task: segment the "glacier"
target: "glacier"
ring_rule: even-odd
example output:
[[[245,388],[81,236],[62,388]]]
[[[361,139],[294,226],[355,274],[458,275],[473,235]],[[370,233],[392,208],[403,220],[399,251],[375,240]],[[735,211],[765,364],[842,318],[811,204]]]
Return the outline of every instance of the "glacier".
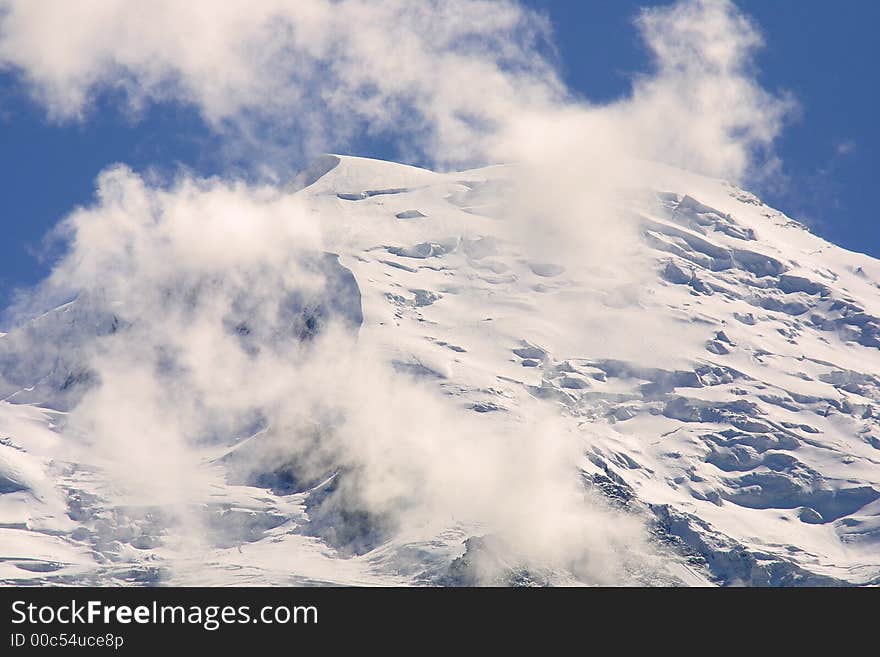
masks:
[[[111,301],[87,292],[0,334],[0,581],[5,584],[329,585],[877,585],[880,574],[880,261],[830,244],[752,194],[728,182],[653,164],[650,188],[634,188],[614,201],[636,238],[619,253],[567,254],[549,247],[550,239],[518,240],[508,217],[516,203],[516,164],[445,173],[352,156],[326,155],[298,175],[285,189],[326,230],[328,249],[303,257],[304,267],[322,281],[317,292],[285,291],[287,313],[276,326],[259,322],[259,308],[236,296],[226,328],[246,355],[267,344],[308,343],[332,324],[414,388],[432,390],[445,413],[465,419],[475,431],[521,436],[529,421],[572,436],[578,446],[569,474],[597,522],[633,529],[644,537],[644,553],[630,553],[626,528],[583,568],[517,554],[479,515],[439,512],[409,523],[339,493],[358,476],[358,463],[340,463],[319,448],[336,419],[329,417],[284,430],[308,437],[291,453],[279,428],[257,412],[220,436],[193,441],[195,487],[185,501],[187,524],[157,500],[129,499],[108,474],[107,454],[92,452],[88,438],[66,430],[66,418],[99,382],[84,356],[104,340],[124,338],[133,321]],[[476,478],[496,479],[492,496],[512,492],[506,515],[531,502],[529,483],[491,473],[494,450],[488,450]],[[447,416],[410,407],[405,431],[416,434]],[[461,440],[419,458],[455,463]],[[619,272],[632,262],[637,271],[627,280]],[[522,457],[539,461],[545,452],[538,448]]]

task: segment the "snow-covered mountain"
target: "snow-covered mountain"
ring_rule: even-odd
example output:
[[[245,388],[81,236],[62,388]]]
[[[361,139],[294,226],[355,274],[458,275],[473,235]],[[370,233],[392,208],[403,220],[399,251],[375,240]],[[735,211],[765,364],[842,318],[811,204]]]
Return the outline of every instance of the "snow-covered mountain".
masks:
[[[0,581],[5,583],[330,584],[674,584],[819,585],[880,584],[880,261],[838,248],[732,184],[656,166],[651,185],[617,201],[637,237],[625,256],[639,272],[623,281],[616,256],[580,258],[513,238],[508,215],[517,200],[513,166],[442,173],[356,157],[324,156],[292,182],[288,190],[321,225],[334,252],[312,255],[307,267],[324,281],[323,295],[291,297],[292,312],[283,330],[250,320],[247,307],[229,327],[245,352],[260,340],[308,342],[336,317],[361,348],[418,388],[433,391],[439,407],[486,433],[520,436],[530,421],[575,436],[579,450],[571,472],[597,524],[639,528],[650,555],[627,553],[625,529],[601,551],[610,566],[570,567],[563,561],[520,557],[475,510],[472,518],[453,512],[403,524],[336,494],[358,468],[329,461],[305,471],[302,451],[287,453],[278,427],[256,416],[231,438],[197,441],[199,491],[187,499],[190,532],[162,504],[128,500],[107,472],[106,454],[65,429],[67,415],[97,382],[83,354],[107,337],[124,335],[133,320],[121,308],[87,293],[0,336]],[[517,515],[531,481],[492,475],[492,449],[480,466],[504,514]],[[428,431],[440,412],[411,408],[404,421],[408,435]],[[430,455],[454,465],[461,441]],[[293,429],[323,439],[325,423]],[[538,463],[543,450],[522,454]],[[549,440],[529,428],[533,442]]]

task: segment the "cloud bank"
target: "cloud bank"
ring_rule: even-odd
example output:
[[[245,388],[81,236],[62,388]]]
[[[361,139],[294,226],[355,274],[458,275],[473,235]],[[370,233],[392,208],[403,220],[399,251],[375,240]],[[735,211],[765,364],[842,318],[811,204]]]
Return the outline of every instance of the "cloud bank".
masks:
[[[397,0],[281,0],[178,3],[166,0],[134,5],[123,0],[96,0],[78,4],[52,0],[3,0],[0,4],[0,65],[22,74],[34,96],[55,120],[88,120],[90,107],[103,92],[115,95],[134,113],[149,103],[176,102],[197,107],[207,124],[224,136],[262,147],[285,145],[290,157],[338,147],[359,132],[377,134],[395,142],[402,154],[442,165],[522,159],[544,141],[558,141],[543,130],[562,120],[566,136],[599,139],[611,150],[664,161],[715,175],[742,176],[756,151],[771,145],[787,106],[755,83],[752,59],[761,42],[757,29],[727,0],[685,0],[668,7],[644,10],[636,19],[637,27],[654,60],[654,72],[635,80],[631,95],[602,108],[572,98],[546,54],[553,49],[551,28],[544,16],[507,0],[436,0],[419,4]]]
[[[512,111],[535,94],[564,93],[554,71],[533,47],[548,35],[547,22],[509,1],[447,0],[441,2],[293,0],[231,1],[221,5],[203,0],[182,4],[168,0],[133,5],[123,0],[102,0],[81,4],[37,0],[33,2],[4,1],[0,62],[25,74],[33,92],[55,120],[83,119],[100,93],[117,93],[134,113],[149,103],[173,101],[195,106],[210,126],[228,138],[265,144],[280,141],[295,155],[333,146],[363,130],[397,139],[401,148],[454,160],[470,158],[483,134],[483,126]]]

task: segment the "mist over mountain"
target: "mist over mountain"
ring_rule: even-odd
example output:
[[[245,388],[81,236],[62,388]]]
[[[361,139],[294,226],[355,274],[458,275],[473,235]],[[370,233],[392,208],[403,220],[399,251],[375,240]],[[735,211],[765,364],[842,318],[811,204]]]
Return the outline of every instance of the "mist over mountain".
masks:
[[[621,250],[582,254],[546,239],[537,259],[515,219],[518,190],[530,188],[515,165],[444,173],[360,158],[326,155],[282,193],[251,192],[248,206],[232,204],[223,185],[153,193],[133,173],[118,169],[102,179],[102,203],[76,219],[79,249],[60,265],[58,277],[87,291],[3,336],[2,485],[5,582],[232,584],[864,584],[878,582],[878,329],[880,262],[831,245],[737,186],[660,165],[645,165],[638,178],[655,183],[618,199],[618,217],[637,238]],[[194,250],[187,228],[209,215],[214,228]],[[246,214],[247,234],[237,236],[225,218]],[[317,225],[324,237],[308,249],[306,239]]]
[[[225,174],[206,178],[179,166],[138,171],[111,163],[97,176],[95,198],[62,218],[52,235],[62,245],[48,276],[5,309],[0,345],[0,581],[6,584],[340,585],[867,585],[880,583],[880,262],[829,243],[746,190],[776,181],[781,166],[772,146],[797,105],[787,94],[762,88],[754,64],[763,39],[758,28],[728,0],[685,0],[640,12],[634,23],[653,65],[614,102],[592,103],[564,87],[552,57],[552,31],[545,16],[512,1],[450,0],[428,3],[311,0],[209,3],[150,3],[133,12],[123,3],[55,4],[50,21],[36,2],[0,1],[0,67],[13,70],[51,121],[87,122],[98,101],[112,102],[133,121],[151,104],[176,103],[196,111],[230,164]],[[431,168],[332,153],[364,136],[381,138],[391,151]]]

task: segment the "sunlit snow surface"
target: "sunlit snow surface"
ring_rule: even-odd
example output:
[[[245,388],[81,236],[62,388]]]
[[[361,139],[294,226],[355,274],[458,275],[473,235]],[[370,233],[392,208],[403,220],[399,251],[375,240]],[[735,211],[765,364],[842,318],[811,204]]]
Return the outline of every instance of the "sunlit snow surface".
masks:
[[[620,583],[788,585],[880,584],[880,262],[831,245],[753,196],[727,183],[661,168],[649,203],[636,195],[627,208],[636,217],[641,243],[632,248],[649,274],[633,289],[617,280],[609,263],[555,257],[544,249],[539,259],[497,236],[505,211],[499,199],[510,169],[501,166],[446,175],[369,159],[327,156],[290,186],[325,226],[341,265],[355,275],[363,313],[358,345],[442,392],[446,403],[497,428],[548,408],[583,437],[583,484],[615,513],[642,517],[668,564]],[[177,533],[163,524],[163,507],[128,509],[83,448],[64,444],[55,429],[65,414],[44,407],[77,381],[70,364],[16,354],[16,331],[60,341],[78,311],[74,301],[0,338],[0,357],[7,383],[0,406],[0,581],[9,584],[119,584],[296,585],[300,584],[417,585],[473,583],[459,577],[466,540],[474,553],[493,549],[480,525],[451,517],[400,532],[367,549],[344,552],[308,530],[307,498],[330,481],[300,493],[234,482],[227,471],[235,448],[204,445],[203,473],[210,494],[191,501],[207,536],[215,529],[223,541]],[[585,584],[567,572],[513,572],[505,583]],[[21,378],[22,359],[35,371],[33,382]]]

